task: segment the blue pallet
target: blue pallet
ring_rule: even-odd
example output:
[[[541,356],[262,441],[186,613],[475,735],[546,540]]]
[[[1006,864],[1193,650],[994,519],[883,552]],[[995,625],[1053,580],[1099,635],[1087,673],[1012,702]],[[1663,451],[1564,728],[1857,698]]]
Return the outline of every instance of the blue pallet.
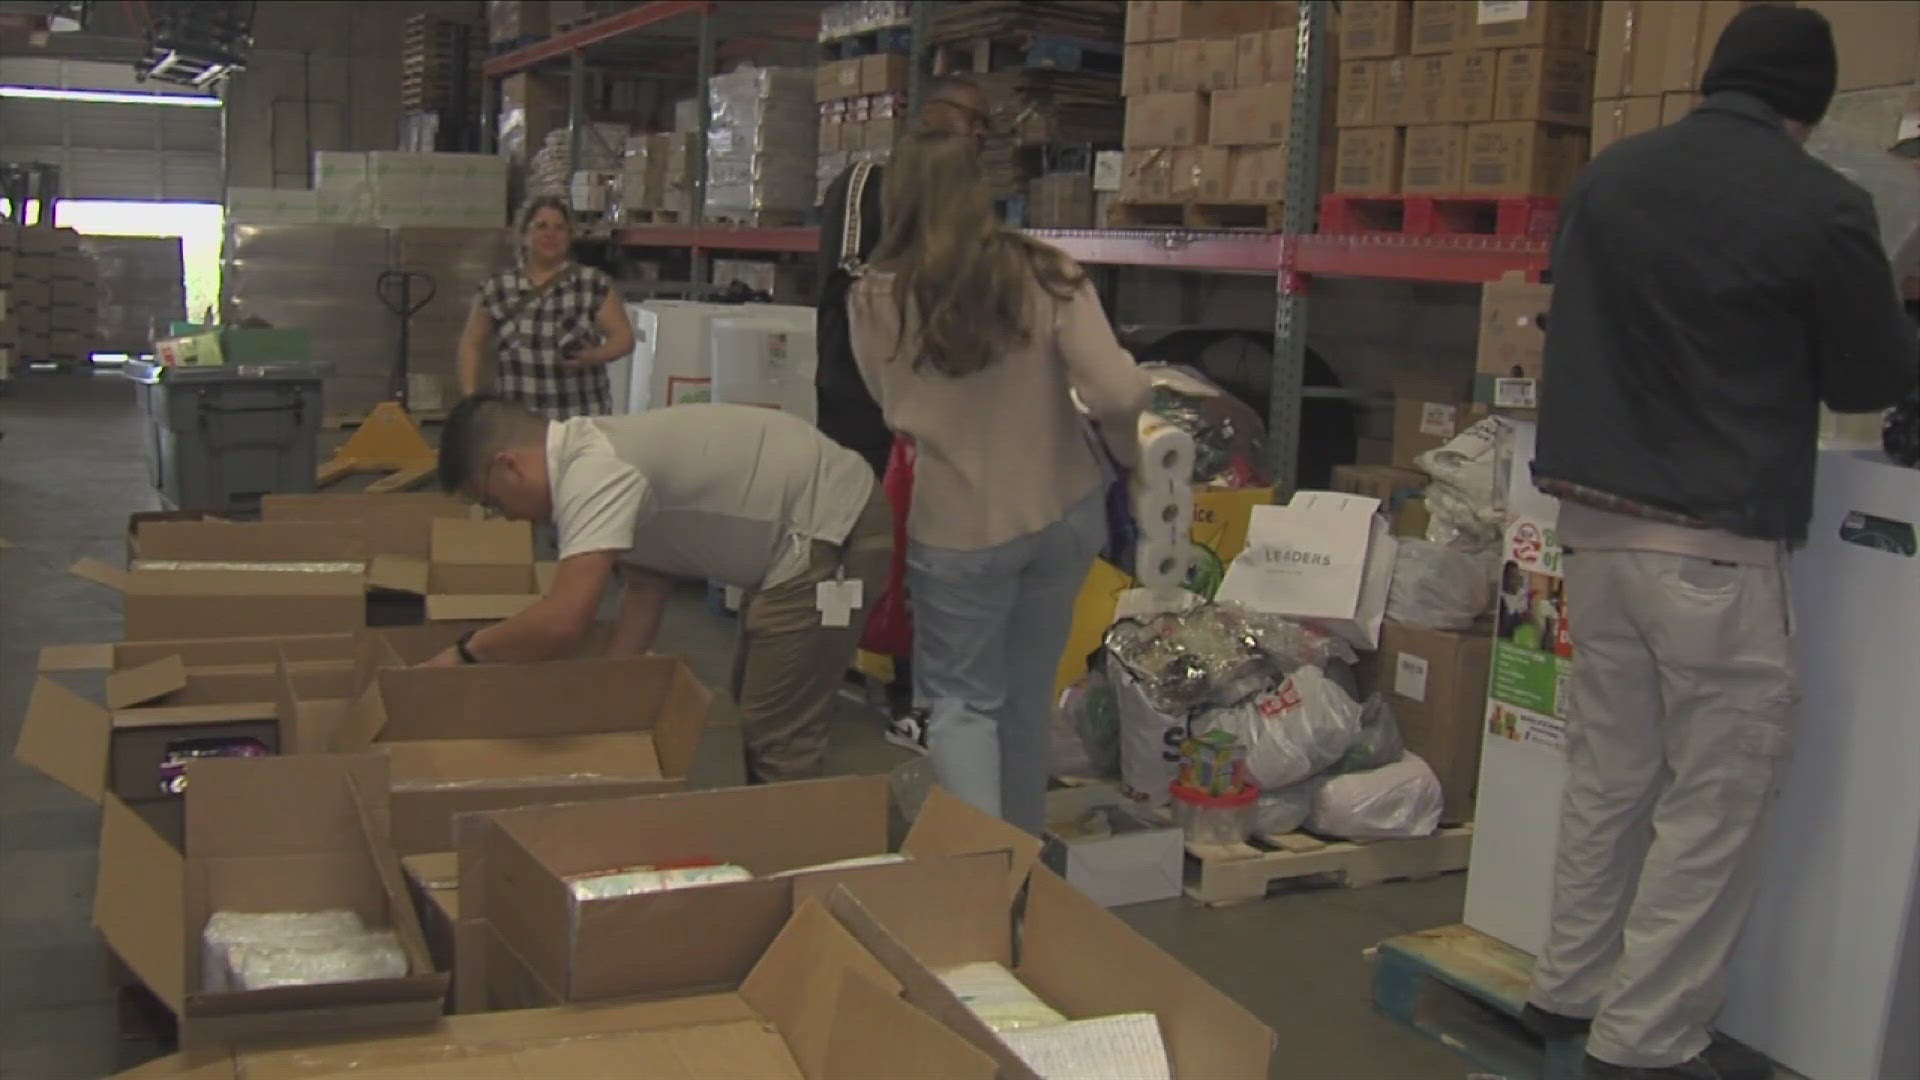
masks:
[[[1585,1038],[1542,1040],[1520,1025],[1519,1018],[1528,994],[1532,957],[1462,924],[1400,936],[1381,943],[1374,962],[1373,1004],[1387,1017],[1454,1050],[1507,1080],[1581,1080],[1584,1073]]]

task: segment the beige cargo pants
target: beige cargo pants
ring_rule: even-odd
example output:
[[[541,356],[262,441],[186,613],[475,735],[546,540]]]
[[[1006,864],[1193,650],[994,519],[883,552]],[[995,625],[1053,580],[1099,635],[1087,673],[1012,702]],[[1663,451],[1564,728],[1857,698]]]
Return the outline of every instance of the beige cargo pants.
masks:
[[[1561,811],[1550,932],[1534,973],[1532,1003],[1553,1012],[1594,1019],[1587,1052],[1606,1063],[1641,1068],[1674,1066],[1700,1053],[1709,1043],[1708,1026],[1723,1002],[1726,963],[1749,909],[1759,874],[1760,830],[1790,749],[1799,694],[1784,557],[1781,568],[1734,565],[1652,552],[1580,550],[1567,556],[1565,571],[1574,654],[1569,688],[1568,773]]]
[[[868,615],[886,583],[893,552],[892,511],[880,484],[875,483],[869,501],[844,544],[814,542],[808,569],[793,580],[750,594],[743,600],[731,687],[739,707],[749,783],[777,782],[818,777],[822,773],[835,698],[851,666]],[[862,582],[863,602],[847,627],[825,627],[816,604],[816,585],[839,575]]]

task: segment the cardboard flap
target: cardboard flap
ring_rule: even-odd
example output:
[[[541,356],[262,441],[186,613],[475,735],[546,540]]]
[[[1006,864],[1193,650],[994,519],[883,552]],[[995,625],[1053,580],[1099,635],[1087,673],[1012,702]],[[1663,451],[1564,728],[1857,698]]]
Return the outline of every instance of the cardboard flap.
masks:
[[[986,851],[1007,851],[1012,859],[1007,881],[1006,901],[1011,902],[1025,884],[1029,873],[1039,858],[1043,843],[1040,839],[998,818],[986,814],[942,788],[933,786],[899,849],[904,853],[916,857],[963,854]]]
[[[431,552],[433,561],[454,564],[485,565],[530,565],[534,559],[532,527],[528,522],[496,519],[471,519],[439,518],[432,521]]]
[[[427,619],[435,621],[490,620],[503,620],[519,613],[539,600],[540,596],[529,594],[436,594],[427,596],[426,609]]]
[[[116,797],[107,796],[103,806],[94,915],[95,924],[118,957],[139,976],[144,984],[178,1015],[185,1003],[185,969],[182,933],[184,922],[184,866],[180,855],[142,819]]]
[[[426,559],[408,555],[388,553],[377,553],[369,561],[366,581],[370,587],[424,596],[427,592],[430,575],[430,564]]]
[[[107,704],[110,709],[123,709],[154,701],[187,686],[185,665],[177,654],[136,667],[114,672],[107,676],[105,683]]]
[[[927,1080],[990,1080],[998,1074],[994,1059],[922,1011],[849,968],[841,968],[822,1067],[816,1072],[807,1059],[796,1055],[809,1080],[866,1076],[923,1078]]]
[[[1150,1012],[1159,1017],[1175,1077],[1266,1076],[1276,1039],[1273,1031],[1244,1008],[1045,867],[1032,874],[1022,937],[1022,955],[1017,974],[1038,995],[1073,1018],[1133,1012]]]
[[[353,753],[364,750],[372,744],[385,726],[387,717],[379,680],[375,679],[347,708],[328,740],[328,748],[335,753]]]
[[[840,1075],[824,1071],[843,973],[882,989],[888,997],[897,995],[901,984],[816,901],[802,902],[741,985],[740,996],[761,1015],[772,1021],[783,1035],[803,1072],[809,1077]]]
[[[389,841],[391,826],[387,803],[387,792],[384,787],[371,799],[350,772],[345,777],[346,786],[360,824],[362,835],[388,897],[391,926],[408,958],[410,974],[426,974],[434,970],[427,948],[423,931],[406,885],[403,871]]]
[[[359,785],[360,800],[382,821],[389,817],[389,777],[386,759],[377,753],[352,755],[290,755],[251,759],[198,758],[187,766],[189,796],[186,801],[185,849],[194,860],[360,851],[361,811],[346,782],[349,776]]]
[[[364,560],[367,553],[362,537],[351,529],[321,528],[298,522],[151,521],[138,524],[135,534],[138,556],[141,560],[239,562],[335,562]]]
[[[41,649],[36,669],[41,672],[109,670],[114,666],[115,657],[113,644],[79,644],[46,646]]]
[[[127,571],[111,566],[94,558],[82,558],[69,569],[69,573],[86,580],[120,591],[125,591],[127,580]]]
[[[37,678],[15,748],[15,758],[98,804],[104,795],[111,731],[111,713],[45,676]]]

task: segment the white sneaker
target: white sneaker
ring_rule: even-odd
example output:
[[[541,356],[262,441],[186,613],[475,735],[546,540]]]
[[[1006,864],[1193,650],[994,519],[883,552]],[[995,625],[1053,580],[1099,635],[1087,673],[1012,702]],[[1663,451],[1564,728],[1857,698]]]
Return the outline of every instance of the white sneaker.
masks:
[[[915,709],[896,716],[892,719],[885,733],[886,741],[901,748],[923,755],[927,753],[926,741],[928,712],[924,709]]]

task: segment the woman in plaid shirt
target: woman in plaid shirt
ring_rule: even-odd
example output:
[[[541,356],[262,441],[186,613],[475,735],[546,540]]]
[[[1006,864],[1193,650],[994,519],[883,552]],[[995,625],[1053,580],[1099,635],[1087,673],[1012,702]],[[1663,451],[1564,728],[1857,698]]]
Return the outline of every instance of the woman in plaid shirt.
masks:
[[[567,203],[556,195],[539,195],[521,210],[516,229],[521,248],[519,264],[484,281],[469,314],[457,353],[462,396],[478,393],[491,381],[493,392],[553,419],[615,412],[606,365],[629,355],[635,342],[632,327],[609,276],[601,271],[571,262],[572,220]],[[489,342],[493,352],[493,371],[485,370]]]

